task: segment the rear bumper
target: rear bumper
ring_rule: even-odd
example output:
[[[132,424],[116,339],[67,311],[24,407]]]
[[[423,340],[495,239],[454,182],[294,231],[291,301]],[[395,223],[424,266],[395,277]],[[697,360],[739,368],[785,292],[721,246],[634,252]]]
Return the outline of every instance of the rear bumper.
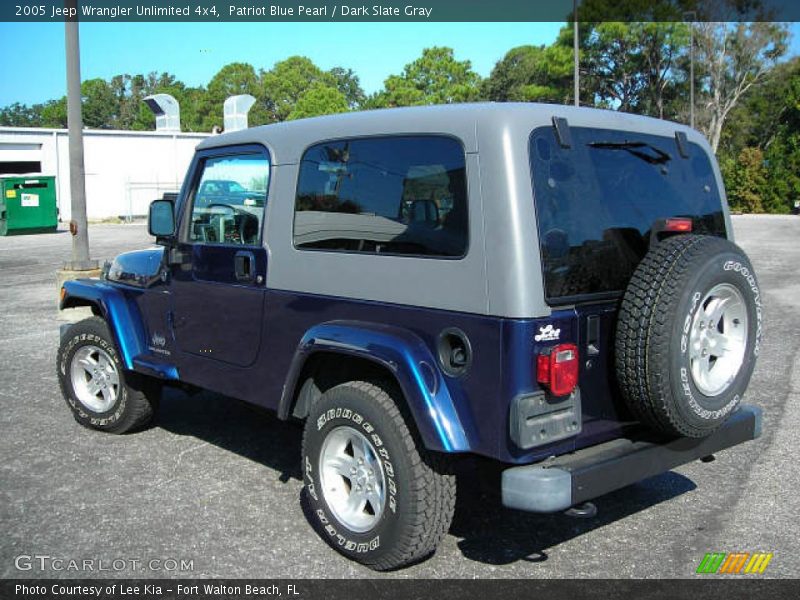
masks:
[[[505,507],[534,512],[552,512],[564,510],[572,506],[733,446],[760,437],[762,416],[761,409],[750,405],[742,405],[719,430],[706,438],[698,439],[681,438],[668,440],[648,439],[617,439],[548,460],[544,463],[510,468],[502,473],[502,500]]]

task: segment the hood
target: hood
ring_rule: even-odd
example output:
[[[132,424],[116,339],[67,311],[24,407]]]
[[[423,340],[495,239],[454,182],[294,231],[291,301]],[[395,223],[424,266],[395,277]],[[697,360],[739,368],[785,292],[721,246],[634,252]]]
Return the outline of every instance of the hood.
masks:
[[[106,277],[108,280],[140,287],[147,287],[152,281],[158,277],[164,249],[162,246],[124,253],[117,256],[108,268]]]

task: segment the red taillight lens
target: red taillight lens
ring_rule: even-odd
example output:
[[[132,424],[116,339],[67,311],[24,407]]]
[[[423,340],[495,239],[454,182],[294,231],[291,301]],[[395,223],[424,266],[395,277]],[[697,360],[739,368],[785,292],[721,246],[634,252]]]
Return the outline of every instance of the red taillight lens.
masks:
[[[548,387],[551,393],[556,396],[564,396],[570,394],[576,387],[578,380],[578,348],[573,344],[560,344],[550,349],[549,353],[537,356],[537,381]]]
[[[665,220],[663,232],[678,232],[682,233],[687,232],[691,232],[693,228],[692,220],[688,218],[670,218]]]

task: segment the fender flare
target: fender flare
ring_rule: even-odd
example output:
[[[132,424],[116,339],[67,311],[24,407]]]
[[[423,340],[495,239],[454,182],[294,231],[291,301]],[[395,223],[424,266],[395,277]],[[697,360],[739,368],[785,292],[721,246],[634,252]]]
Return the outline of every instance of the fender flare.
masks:
[[[145,352],[146,338],[143,324],[137,305],[119,289],[101,280],[80,279],[64,282],[59,308],[62,309],[91,305],[97,306],[107,323],[121,356],[124,368],[128,370],[134,370],[134,359]]]
[[[415,423],[426,447],[432,450],[446,452],[465,452],[470,450],[469,440],[446,380],[429,348],[416,334],[401,328],[375,323],[355,321],[331,321],[314,326],[305,333],[297,347],[283,388],[278,414],[281,419],[288,419],[301,371],[309,358],[318,352],[337,353],[361,358],[377,363],[391,372],[402,390]]]

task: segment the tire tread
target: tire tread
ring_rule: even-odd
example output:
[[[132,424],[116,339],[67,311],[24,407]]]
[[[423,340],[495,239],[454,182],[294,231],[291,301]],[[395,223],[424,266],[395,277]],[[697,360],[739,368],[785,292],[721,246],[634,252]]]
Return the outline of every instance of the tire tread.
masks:
[[[159,404],[161,387],[158,382],[136,373],[120,369],[121,384],[126,387],[128,405],[124,417],[112,425],[105,427],[94,427],[83,420],[73,411],[73,415],[78,423],[87,427],[117,434],[128,433],[142,430],[153,420]],[[106,321],[102,317],[93,316],[73,324],[64,335],[65,340],[84,333],[91,334],[102,338],[112,346],[115,346]],[[66,381],[66,375],[62,377],[59,367],[64,349],[60,345],[57,358],[57,368],[59,385],[63,396],[66,400],[70,394]]]
[[[333,401],[339,393],[347,394],[353,391],[366,395],[384,414],[395,431],[399,436],[411,466],[411,476],[405,484],[410,488],[410,496],[414,501],[411,511],[410,523],[392,549],[375,560],[365,556],[355,557],[362,563],[376,570],[383,571],[393,569],[419,561],[433,552],[449,530],[455,509],[456,499],[455,476],[452,471],[450,462],[445,456],[426,450],[409,424],[413,423],[404,404],[395,400],[400,392],[393,384],[385,381],[349,381],[329,390],[318,402]],[[303,456],[306,456],[308,427],[303,434]]]
[[[669,435],[696,437],[708,435],[712,430],[694,427],[682,418],[672,400],[669,381],[662,366],[670,360],[670,349],[674,315],[681,296],[700,263],[710,254],[727,251],[737,247],[724,238],[702,235],[682,235],[666,239],[649,252],[637,267],[629,283],[619,311],[616,333],[615,362],[617,378],[623,398],[636,419],[656,430]]]

